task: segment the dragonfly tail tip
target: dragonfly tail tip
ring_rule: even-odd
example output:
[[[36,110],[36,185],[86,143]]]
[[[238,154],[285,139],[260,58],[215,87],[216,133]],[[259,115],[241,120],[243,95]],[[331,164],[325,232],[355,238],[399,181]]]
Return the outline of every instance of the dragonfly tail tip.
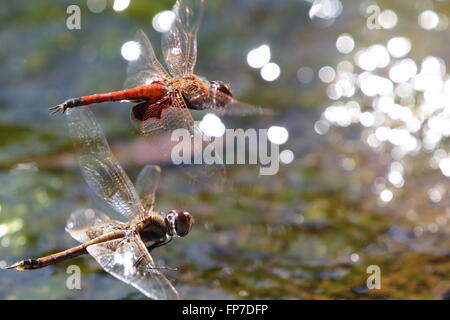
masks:
[[[7,266],[3,269],[9,269],[24,270],[23,261],[19,261],[9,266]]]
[[[60,112],[63,113],[65,113],[66,109],[63,104],[58,105],[53,107],[48,108],[49,111],[51,111],[50,115],[51,114],[56,114]]]
[[[4,269],[16,269],[18,267],[18,263],[15,263],[12,265],[4,267]]]

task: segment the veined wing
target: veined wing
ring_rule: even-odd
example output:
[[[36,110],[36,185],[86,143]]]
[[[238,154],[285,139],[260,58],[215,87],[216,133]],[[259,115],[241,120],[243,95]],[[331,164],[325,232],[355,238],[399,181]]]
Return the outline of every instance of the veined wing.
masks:
[[[177,299],[178,295],[177,291],[165,276],[155,266],[153,260],[138,234],[133,234],[125,239],[114,240],[94,245],[88,247],[87,250],[106,271],[122,281],[133,286],[139,290],[145,295],[153,299]]]
[[[67,111],[67,119],[70,133],[73,139],[77,153],[79,164],[84,178],[91,189],[102,199],[120,214],[130,219],[136,216],[142,212],[142,205],[134,187],[126,173],[113,155],[99,125],[89,107],[81,107],[79,108],[73,108]]]
[[[165,110],[164,114],[165,122],[165,126],[171,130],[182,128],[186,129],[192,134],[195,128],[195,123],[190,112],[189,111],[186,104],[181,92],[176,90],[173,94],[173,100],[171,106]]]
[[[177,0],[172,10],[175,15],[175,19],[169,31],[165,32],[162,36],[162,49],[166,64],[172,76],[179,77],[193,72],[195,66],[197,53],[197,35],[203,14],[205,0]]]
[[[100,211],[92,209],[79,209],[72,213],[69,218],[67,222],[65,230],[76,240],[83,243],[104,234],[114,230],[114,228],[120,227],[124,225],[123,223],[113,219],[109,218],[107,215]]]
[[[155,104],[146,106],[150,109],[145,111],[146,115],[145,120],[141,121],[136,118],[133,109],[131,118],[134,124],[143,135],[148,135],[158,131],[170,131],[181,128],[187,129],[192,134],[195,127],[195,123],[193,118],[187,107],[182,94],[178,91],[174,91],[170,103],[163,103],[164,105],[160,106]],[[141,106],[145,107],[145,104],[140,104],[134,107],[135,108]]]
[[[138,176],[136,184],[136,189],[139,195],[146,214],[150,214],[153,210],[155,201],[155,194],[158,187],[161,173],[161,168],[156,165],[148,165],[143,168]]]
[[[125,88],[133,88],[142,85],[148,84],[155,80],[161,80],[165,78],[169,78],[169,74],[167,72],[157,59],[150,41],[142,30],[137,30],[134,41],[138,44],[139,55],[137,59],[132,60],[128,63],[127,74],[127,79],[125,82]]]
[[[243,116],[256,115],[266,116],[275,114],[274,111],[258,106],[253,105],[237,100],[230,96],[221,92],[221,91],[214,89],[210,89],[210,96],[213,98],[205,106],[207,110],[221,115]]]

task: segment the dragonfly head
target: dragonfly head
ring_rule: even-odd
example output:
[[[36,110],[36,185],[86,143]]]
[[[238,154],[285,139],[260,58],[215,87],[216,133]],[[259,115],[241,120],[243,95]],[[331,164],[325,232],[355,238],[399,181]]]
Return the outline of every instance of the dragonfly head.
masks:
[[[227,85],[221,81],[211,81],[210,84],[212,89],[217,90],[226,95],[230,97],[233,97],[230,86]]]
[[[172,210],[168,212],[165,218],[165,221],[171,236],[175,236],[182,237],[186,236],[190,231],[194,222],[194,218],[186,211]]]
[[[211,81],[210,84],[211,92],[210,96],[214,105],[218,108],[222,108],[232,100],[232,95],[230,87],[224,83],[220,81]]]

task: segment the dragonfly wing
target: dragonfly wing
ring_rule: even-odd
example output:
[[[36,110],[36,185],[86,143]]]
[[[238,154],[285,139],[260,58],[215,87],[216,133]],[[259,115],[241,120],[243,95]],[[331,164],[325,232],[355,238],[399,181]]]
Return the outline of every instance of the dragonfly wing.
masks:
[[[180,91],[173,91],[169,103],[163,106],[147,105],[148,110],[144,111],[134,112],[134,108],[142,108],[146,105],[140,104],[135,106],[132,111],[132,118],[135,124],[143,135],[149,135],[155,132],[161,132],[170,133],[177,129],[185,129],[190,137],[189,142],[184,138],[182,143],[190,143],[183,148],[183,152],[190,152],[190,158],[201,158],[202,148],[201,149],[202,134],[196,125]],[[192,184],[196,186],[210,188],[212,180],[216,181],[217,189],[221,190],[226,178],[226,170],[222,164],[210,164],[199,167],[198,165],[190,164],[181,164],[183,171],[186,172],[191,179]],[[161,152],[167,152],[167,150],[172,150],[174,141],[170,139],[165,146],[160,146]],[[136,115],[145,114],[145,117],[140,117],[143,121],[137,119]],[[199,145],[193,141],[201,141]]]
[[[205,139],[205,135],[197,125],[196,125],[190,141],[184,139],[182,143],[188,142],[190,145],[183,148],[183,153],[185,152],[190,153],[190,163],[183,163],[178,165],[189,178],[191,187],[198,190],[208,190],[212,192],[222,192],[227,180],[227,171],[223,159],[220,154],[214,153],[213,157],[215,161],[212,163],[206,161],[205,155],[205,151],[210,148],[213,147],[214,141],[209,141]],[[196,164],[195,159],[202,159],[202,163]]]
[[[150,41],[142,30],[137,30],[134,41],[138,44],[139,55],[136,60],[132,60],[128,63],[127,74],[127,79],[125,82],[125,88],[132,88],[146,84],[148,84],[155,80],[159,80],[170,77],[168,73],[157,59]]]
[[[129,178],[112,153],[100,127],[89,107],[72,108],[66,112],[70,133],[73,139],[77,153],[78,161],[84,178],[91,189],[102,199],[118,212],[127,218],[131,218],[136,216],[142,212],[142,206],[136,191]]]
[[[149,213],[153,211],[155,200],[155,194],[158,187],[161,173],[161,168],[156,165],[148,165],[143,168],[138,176],[136,184],[136,189],[141,199],[142,204],[146,213]]]
[[[92,209],[79,209],[72,213],[69,218],[66,225],[66,231],[76,240],[83,243],[90,240],[95,238],[105,233],[112,231],[115,227],[119,227],[123,225],[123,223],[112,219],[102,212]]]
[[[151,105],[146,105],[148,109],[145,113],[146,116],[140,121],[135,115],[135,108],[142,106],[145,107],[144,104],[137,105],[133,108],[131,117],[134,123],[143,135],[148,135],[153,134],[156,132],[161,132],[166,131],[170,132],[173,130],[181,128],[187,129],[192,135],[195,127],[195,123],[193,118],[187,107],[182,94],[178,91],[174,91],[170,103],[163,103],[163,106],[157,104]]]
[[[213,106],[210,110],[214,113],[221,115],[240,116],[249,116],[253,115],[258,116],[270,116],[276,114],[272,110],[257,106],[252,105],[233,99],[223,106],[221,104],[217,105],[217,104]]]
[[[204,106],[206,111],[210,111],[217,114],[221,115],[242,116],[258,115],[263,116],[274,115],[274,111],[262,107],[253,105],[237,100],[226,94],[216,89],[210,89],[210,95],[211,99],[206,102]]]
[[[204,9],[205,0],[177,0],[172,10],[175,15],[175,19],[170,29],[162,35],[162,48],[164,57],[170,73],[175,77],[179,77],[193,72],[195,66],[197,53],[197,35]]]
[[[130,284],[139,290],[148,297],[154,299],[177,299],[178,295],[177,291],[166,277],[155,266],[152,258],[139,236],[140,235],[132,235],[124,239],[114,240],[94,245],[88,247],[87,250],[105,270],[115,277],[128,284]]]
[[[165,127],[169,130],[173,130],[183,128],[187,130],[192,134],[193,134],[195,127],[195,123],[182,95],[181,91],[175,91],[173,94],[173,98],[172,105],[163,111],[162,115],[162,119]]]

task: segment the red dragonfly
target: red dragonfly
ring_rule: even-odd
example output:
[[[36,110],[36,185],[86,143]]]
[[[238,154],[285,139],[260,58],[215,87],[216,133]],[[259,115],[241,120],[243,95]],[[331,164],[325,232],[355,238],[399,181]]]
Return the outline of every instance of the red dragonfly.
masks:
[[[128,76],[125,84],[126,90],[97,94],[70,99],[50,109],[54,112],[64,112],[68,109],[80,106],[108,101],[121,101],[125,100],[138,103],[131,109],[131,118],[142,134],[146,135],[159,130],[173,130],[179,128],[188,129],[193,135],[196,125],[188,109],[199,110],[207,110],[221,114],[242,115],[258,113],[268,113],[268,111],[236,100],[233,97],[229,86],[220,81],[209,81],[193,73],[197,55],[197,35],[204,9],[205,0],[177,0],[172,10],[175,15],[175,19],[170,29],[162,35],[162,51],[168,70],[164,68],[155,55],[152,45],[142,30],[137,31],[135,40],[139,48],[139,55],[137,59],[130,62],[128,68]]]
[[[148,297],[155,299],[174,299],[178,297],[178,292],[160,270],[165,268],[156,266],[150,254],[152,250],[169,242],[175,237],[182,237],[188,234],[194,222],[192,217],[187,211],[171,210],[167,214],[154,211],[155,193],[158,186],[161,171],[158,166],[148,165],[139,174],[135,188],[122,167],[113,155],[99,125],[88,107],[71,110],[67,113],[68,125],[78,153],[78,159],[84,178],[91,189],[112,208],[126,218],[129,222],[123,222],[109,218],[106,214],[94,209],[80,209],[71,214],[66,226],[66,231],[76,240],[83,244],[58,253],[35,259],[25,259],[7,267],[8,269],[31,270],[40,268],[88,253],[95,258],[104,269],[115,277],[135,287]]]

